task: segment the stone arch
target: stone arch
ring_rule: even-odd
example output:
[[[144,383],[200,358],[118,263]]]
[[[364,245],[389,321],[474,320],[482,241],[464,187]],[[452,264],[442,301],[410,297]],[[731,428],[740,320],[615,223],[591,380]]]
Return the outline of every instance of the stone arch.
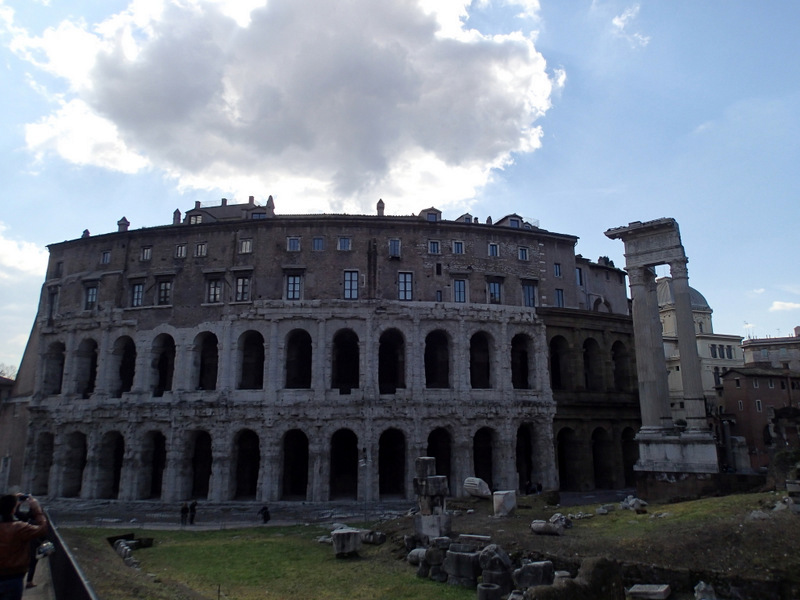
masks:
[[[37,496],[46,496],[49,492],[49,478],[53,462],[55,442],[53,433],[47,432],[41,432],[36,438],[36,452],[34,458],[32,471],[30,492]]]
[[[564,390],[571,389],[571,383],[569,357],[569,345],[567,341],[564,337],[559,335],[552,338],[549,345],[550,355],[549,354],[550,366],[551,386],[553,390]]]
[[[625,487],[634,487],[636,484],[636,480],[634,466],[639,458],[639,454],[638,443],[635,439],[635,432],[633,428],[627,427],[622,431],[621,438],[622,452],[623,470]]]
[[[531,389],[531,378],[532,368],[531,361],[533,354],[533,346],[531,338],[525,334],[517,334],[512,338],[511,347],[511,365],[512,385],[514,389]]]
[[[212,469],[213,460],[212,447],[212,440],[210,435],[207,431],[201,430],[197,430],[190,433],[190,464],[191,482],[190,497],[200,499],[207,499],[209,491],[209,486]]]
[[[117,499],[119,494],[125,447],[124,436],[118,431],[109,431],[102,436],[98,450],[97,461],[97,484],[95,497],[105,499]]]
[[[593,462],[594,484],[594,489],[614,489],[614,467],[613,444],[610,434],[603,427],[597,427],[592,433],[592,456]]]
[[[399,330],[393,328],[381,333],[379,344],[379,358],[378,377],[380,394],[394,394],[398,388],[406,388],[405,377],[405,339]]]
[[[250,429],[241,429],[234,438],[234,467],[235,479],[234,498],[242,500],[253,500],[257,498],[259,472],[261,463],[260,448],[260,441],[258,435]]]
[[[141,466],[141,472],[139,476],[139,490],[138,497],[145,499],[159,499],[164,486],[164,471],[167,466],[167,438],[157,429],[146,433],[142,443]]]
[[[285,368],[286,376],[285,387],[291,389],[307,389],[311,388],[312,372],[312,340],[310,334],[302,329],[294,329],[287,335],[286,348],[286,361]]]
[[[537,482],[533,482],[534,472],[534,432],[533,425],[529,423],[523,423],[518,427],[516,437],[516,455],[515,459],[518,478],[518,488],[521,493],[528,494],[534,489]]]
[[[590,337],[584,340],[583,347],[583,362],[584,388],[589,391],[603,391],[603,364],[602,353],[599,344],[595,339]]]
[[[632,378],[633,370],[631,362],[631,353],[622,341],[617,341],[612,345],[611,354],[613,369],[614,387],[615,391],[626,392],[632,390]]]
[[[558,468],[561,490],[568,491],[580,491],[581,487],[580,482],[580,470],[582,462],[582,458],[576,432],[572,428],[565,427],[557,434],[557,452]]]
[[[349,429],[342,428],[336,431],[331,438],[330,447],[330,478],[329,485],[331,499],[339,499],[346,498],[353,499],[357,498],[358,484],[359,452],[358,447],[358,439],[355,433]]]
[[[85,433],[75,431],[67,435],[65,441],[63,477],[62,478],[62,495],[65,497],[80,497],[82,491],[84,471],[87,463],[88,447]]]
[[[90,338],[83,339],[77,349],[75,359],[75,392],[80,395],[82,399],[88,399],[95,390],[97,374],[98,356],[98,344],[94,339]]]
[[[208,332],[201,332],[194,340],[194,365],[195,375],[194,379],[197,390],[210,391],[216,390],[217,383],[219,359],[218,338],[214,333]]]
[[[256,389],[263,389],[264,381],[265,348],[263,335],[257,331],[250,330],[245,332],[239,337],[237,351],[239,368],[239,377],[238,388],[251,390]]]
[[[473,389],[488,389],[492,387],[491,358],[491,340],[489,336],[486,332],[480,331],[472,335],[470,339],[469,355],[470,361],[470,384]]]
[[[341,329],[333,337],[331,361],[331,389],[340,389],[340,393],[349,393],[351,389],[359,389],[359,339],[356,333],[350,329]]]
[[[112,397],[119,398],[125,393],[131,391],[134,381],[136,357],[137,353],[135,344],[133,340],[130,336],[122,335],[115,341],[110,359],[110,367],[109,371],[112,378],[110,389]]]
[[[494,440],[495,434],[491,428],[486,427],[479,428],[473,437],[473,468],[475,476],[485,481],[488,485],[490,489],[494,490]]]
[[[175,342],[172,336],[165,333],[161,333],[154,339],[151,351],[151,366],[152,370],[151,379],[153,383],[152,392],[154,397],[162,397],[165,391],[171,391],[173,386],[175,358],[176,356],[176,347]]]
[[[389,428],[382,433],[379,439],[379,454],[378,463],[379,485],[379,493],[381,497],[390,496],[405,498],[406,494],[405,486],[406,478],[405,468],[406,460],[406,442],[404,434],[399,429]]]
[[[47,351],[44,356],[44,364],[43,393],[47,395],[56,395],[61,394],[65,360],[65,345],[61,342],[52,342],[48,347]]]
[[[283,440],[283,467],[282,482],[283,486],[282,499],[287,500],[305,500],[308,492],[309,446],[309,440],[305,433],[298,429],[292,429],[285,433]]]
[[[434,330],[427,335],[425,341],[424,359],[425,371],[425,380],[426,388],[450,388],[450,348],[449,337],[444,330]]]
[[[448,484],[452,487],[451,477],[453,469],[452,460],[452,437],[449,431],[441,426],[432,430],[428,437],[426,455],[435,458],[436,470],[436,474],[448,477]]]

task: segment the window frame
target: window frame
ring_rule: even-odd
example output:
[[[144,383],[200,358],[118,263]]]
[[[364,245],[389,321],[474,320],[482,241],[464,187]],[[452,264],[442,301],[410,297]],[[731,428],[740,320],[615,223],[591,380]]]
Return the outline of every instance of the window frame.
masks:
[[[453,240],[452,247],[452,253],[454,254],[461,255],[465,253],[465,248],[464,241],[460,240]]]
[[[239,254],[251,254],[253,251],[253,238],[244,238],[239,240]]]
[[[439,255],[441,254],[441,244],[439,240],[428,240],[428,254]]]
[[[131,289],[130,306],[135,308],[144,306],[144,282],[139,281],[131,283]]]
[[[453,279],[453,301],[456,303],[466,303],[467,299],[467,290],[466,279]]]
[[[294,272],[287,272],[285,275],[285,300],[302,300],[302,291],[303,277],[302,273]]]
[[[180,243],[176,245],[175,254],[175,258],[183,259],[187,257],[187,243]]]
[[[100,263],[105,265],[110,264],[111,260],[111,250],[104,250],[101,252]]]
[[[559,278],[563,277],[562,276],[562,272],[561,263],[557,262],[553,262],[553,271],[554,277]]]
[[[398,272],[397,285],[398,300],[403,301],[413,301],[413,272],[403,271]]]
[[[301,252],[301,238],[298,236],[287,236],[286,241],[286,252]]]
[[[564,290],[560,288],[555,288],[555,307],[564,308],[565,306]]]
[[[317,236],[312,238],[312,252],[321,252],[325,250],[325,238],[321,236]]]
[[[248,273],[249,274],[237,274],[235,277],[235,287],[234,296],[235,302],[251,302],[251,291],[252,275]]]
[[[537,286],[536,282],[530,281],[521,281],[522,295],[522,305],[526,307],[537,307]]]
[[[172,303],[172,279],[162,279],[157,281],[156,290],[156,306],[170,306]]]
[[[85,286],[84,293],[84,310],[92,310],[97,307],[98,299],[98,287],[97,283],[93,283]]]
[[[487,297],[488,303],[493,304],[502,304],[502,282],[497,280],[491,280],[487,282]]]
[[[341,251],[346,252],[352,251],[352,238],[348,236],[341,236],[337,238],[337,251]]]
[[[198,242],[195,246],[195,252],[194,257],[206,257],[208,253],[208,242]]]
[[[530,256],[529,247],[525,246],[520,246],[518,249],[518,260],[523,261],[530,261]]]
[[[499,244],[496,242],[489,242],[487,249],[487,256],[494,258],[500,257],[499,250]]]
[[[206,284],[206,303],[211,304],[218,304],[222,302],[222,278],[218,277],[208,278]]]
[[[358,300],[359,284],[359,274],[358,270],[345,270],[343,273],[343,298],[349,300]]]
[[[400,258],[402,251],[402,244],[401,239],[397,238],[390,238],[388,241],[388,250],[390,258]]]
[[[139,260],[142,262],[147,262],[152,260],[152,256],[153,246],[142,246],[140,250],[140,256]]]

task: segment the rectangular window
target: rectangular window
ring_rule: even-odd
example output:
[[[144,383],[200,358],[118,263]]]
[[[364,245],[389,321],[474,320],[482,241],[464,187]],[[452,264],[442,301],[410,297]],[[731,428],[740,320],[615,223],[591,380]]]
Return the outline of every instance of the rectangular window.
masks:
[[[584,284],[583,277],[582,268],[578,267],[576,267],[576,284],[581,288]]]
[[[85,299],[84,310],[91,310],[96,306],[98,289],[96,285],[92,285],[85,288]]]
[[[110,250],[106,250],[101,253],[101,261],[100,259],[101,264],[109,264],[111,260],[111,252]]]
[[[488,256],[495,257],[499,256],[499,247],[497,243],[489,243],[488,248]]]
[[[529,249],[526,247],[519,247],[518,252],[518,259],[522,261],[528,261],[529,259]]]
[[[459,279],[453,281],[453,290],[454,296],[453,300],[457,303],[466,303],[466,280],[457,280]]]
[[[351,237],[338,237],[337,249],[341,251],[351,251]]]
[[[753,379],[753,388],[759,388],[759,381],[757,379]]]
[[[739,378],[735,378],[734,382],[736,388],[741,388],[741,383]]]
[[[502,286],[501,282],[497,281],[489,281],[488,284],[489,302],[493,304],[501,304],[501,292]]]
[[[245,276],[240,276],[236,277],[236,286],[235,301],[240,302],[245,302],[250,300],[250,284],[251,280],[249,275]]]
[[[710,351],[712,359],[713,358],[717,358],[717,347],[715,344],[711,344],[710,347]]]
[[[428,212],[430,213],[427,213],[427,221],[430,222],[436,222],[437,220],[437,214],[432,212]]]
[[[206,303],[217,303],[221,302],[222,285],[222,281],[219,279],[212,279],[207,282],[207,292]]]
[[[726,346],[726,354],[728,359],[733,359],[733,352],[732,347],[733,346],[730,345]]]
[[[393,258],[399,258],[401,255],[401,239],[390,239],[388,243],[389,245],[389,256]]]
[[[177,258],[185,258],[187,255],[187,244],[183,243],[182,244],[178,244],[176,245],[175,256]]]
[[[358,299],[358,271],[344,271],[344,299]]]
[[[515,218],[511,218],[510,221],[510,227],[515,228],[519,228],[520,226],[520,220]]]
[[[150,261],[152,257],[152,247],[150,246],[146,246],[141,248],[140,259],[142,261]]]
[[[464,254],[464,242],[462,241],[453,241],[453,246],[452,248],[453,254]]]
[[[267,217],[266,213],[262,212],[253,212],[255,213],[251,213],[251,217],[249,217],[253,220],[263,220],[267,218]]]
[[[239,243],[239,254],[248,254],[252,253],[253,243],[253,239],[241,239]]]
[[[301,299],[302,274],[288,274],[286,277],[286,296],[287,300],[297,300]]]
[[[739,411],[743,411],[743,401],[739,400],[738,403],[738,409]]]
[[[412,273],[408,272],[400,272],[398,275],[398,300],[412,300]]]
[[[554,266],[554,276],[558,278],[562,276],[561,264],[559,263],[554,263],[553,268]]]
[[[555,306],[558,307],[564,307],[565,305],[564,297],[564,293],[563,289],[556,289],[555,292]]]
[[[756,399],[755,402],[756,412],[761,413],[762,411],[762,403],[760,399]]]
[[[131,289],[131,307],[139,307],[143,305],[144,283],[134,283]]]
[[[430,240],[428,243],[428,252],[431,254],[439,254],[440,252],[440,242],[435,240]]]
[[[287,237],[287,251],[294,252],[299,252],[301,248],[300,241],[300,237]]]
[[[202,223],[202,215],[191,215],[189,218],[189,224],[192,225],[198,224]]]
[[[197,243],[196,245],[195,252],[195,256],[198,257],[205,257],[207,254],[207,243],[203,242],[201,243]]]
[[[523,305],[527,307],[536,307],[536,284],[533,282],[522,282]]]
[[[161,306],[171,304],[171,300],[172,280],[165,280],[158,282],[157,295],[157,304]]]
[[[312,251],[323,251],[324,249],[324,238],[320,237],[314,237],[312,240]]]
[[[771,390],[772,389],[776,386],[774,386],[774,381],[773,379],[769,379],[768,382],[768,386]]]

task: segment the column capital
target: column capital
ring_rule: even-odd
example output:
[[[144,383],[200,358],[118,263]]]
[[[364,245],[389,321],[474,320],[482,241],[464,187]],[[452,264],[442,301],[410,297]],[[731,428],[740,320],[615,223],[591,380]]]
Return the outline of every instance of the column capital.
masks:
[[[673,280],[679,278],[684,279],[688,279],[688,269],[687,264],[689,258],[683,257],[681,258],[676,258],[669,261],[670,271],[671,276]]]
[[[627,270],[631,286],[646,285],[655,280],[655,271],[650,267],[628,267]]]

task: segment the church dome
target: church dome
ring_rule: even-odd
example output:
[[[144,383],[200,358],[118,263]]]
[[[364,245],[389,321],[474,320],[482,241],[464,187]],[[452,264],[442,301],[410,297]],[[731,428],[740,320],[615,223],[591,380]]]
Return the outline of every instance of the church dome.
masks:
[[[672,286],[672,277],[662,277],[657,279],[657,296],[659,308],[664,308],[675,304]],[[711,308],[703,295],[694,288],[689,287],[692,310],[711,311]]]

